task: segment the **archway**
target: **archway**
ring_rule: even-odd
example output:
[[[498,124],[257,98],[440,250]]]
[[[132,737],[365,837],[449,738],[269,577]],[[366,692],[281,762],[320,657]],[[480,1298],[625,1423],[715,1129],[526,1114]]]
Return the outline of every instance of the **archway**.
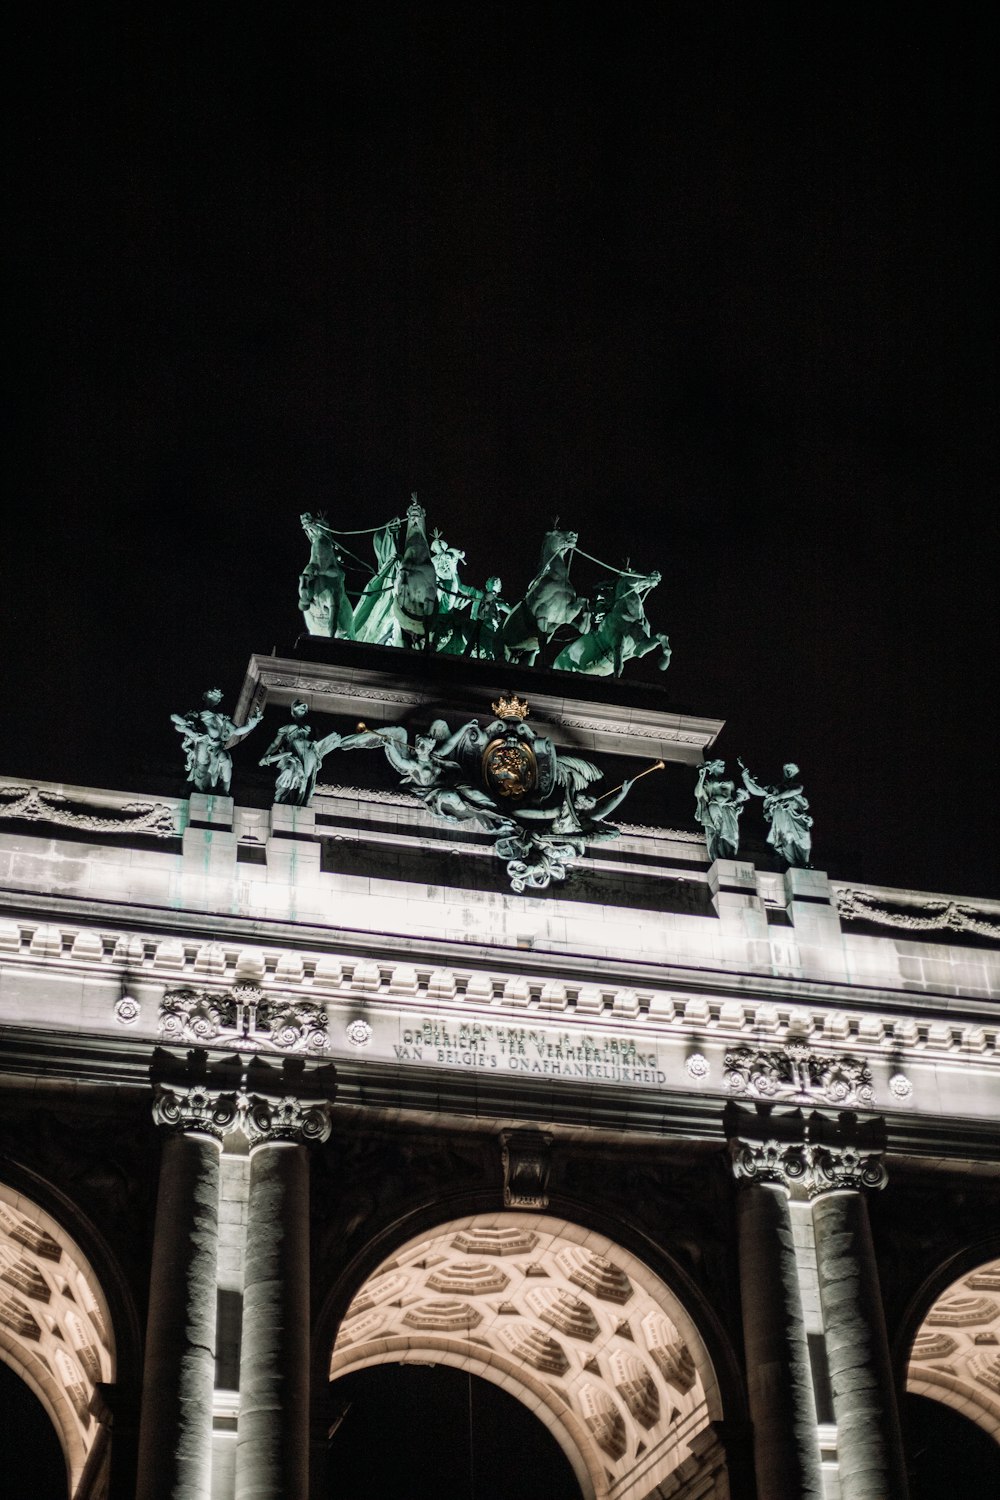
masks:
[[[0,1183],[0,1358],[20,1376],[40,1400],[58,1434],[66,1464],[69,1494],[74,1497],[96,1446],[99,1426],[91,1410],[96,1384],[113,1381],[115,1357],[108,1306],[96,1275],[77,1245],[55,1220],[29,1199]]]
[[[911,1350],[907,1374],[907,1391],[935,1399],[965,1415],[1000,1443],[1000,1260],[993,1260],[965,1274],[953,1282],[936,1299],[922,1321]]]
[[[690,1483],[705,1500],[724,1500],[728,1493],[724,1457],[710,1425],[721,1417],[719,1388],[702,1338],[679,1298],[643,1262],[603,1235],[549,1216],[512,1212],[460,1218],[407,1243],[380,1264],[358,1292],[344,1316],[331,1359],[330,1379],[384,1362],[453,1364],[506,1388],[548,1426],[570,1461],[585,1500],[644,1500],[671,1476],[680,1500]]]

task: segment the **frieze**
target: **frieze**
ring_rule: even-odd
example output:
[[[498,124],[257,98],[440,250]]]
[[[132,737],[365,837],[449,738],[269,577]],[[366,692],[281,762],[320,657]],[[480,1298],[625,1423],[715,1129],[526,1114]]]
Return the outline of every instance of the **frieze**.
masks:
[[[124,803],[110,815],[87,811],[75,810],[70,800],[61,794],[42,791],[36,787],[2,786],[0,793],[0,817],[6,818],[49,822],[83,831],[129,834],[142,833],[161,838],[174,837],[178,831],[174,811],[165,804],[139,801]]]
[[[889,909],[870,894],[853,888],[839,887],[834,889],[839,916],[848,920],[863,920],[882,925],[913,931],[940,931],[969,932],[988,937],[1000,938],[1000,920],[993,919],[977,909],[952,900],[924,902],[917,910]]]
[[[427,1016],[413,1025],[401,1027],[391,1049],[397,1062],[456,1067],[468,1070],[501,1071],[520,1075],[663,1087],[667,1081],[656,1044],[650,1039],[637,1040],[623,1035],[560,1030],[489,1022],[449,1022]]]
[[[184,988],[166,992],[160,1005],[159,1030],[161,1039],[168,1044],[218,1045],[249,1051],[268,1046],[286,1052],[321,1054],[326,1051],[328,1016],[324,1007],[308,1001],[267,998],[257,984],[237,983],[229,991],[220,993]]]
[[[871,1071],[863,1060],[847,1056],[831,1056],[813,1052],[801,1043],[788,1042],[783,1048],[770,1050],[743,1046],[726,1052],[724,1062],[725,1086],[732,1094],[771,1100],[796,1100],[866,1108],[873,1106],[876,1100]]]

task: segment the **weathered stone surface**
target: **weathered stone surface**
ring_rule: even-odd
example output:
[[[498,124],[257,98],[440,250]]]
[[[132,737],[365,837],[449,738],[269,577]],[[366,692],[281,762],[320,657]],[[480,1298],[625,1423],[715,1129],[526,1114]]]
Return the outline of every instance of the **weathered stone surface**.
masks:
[[[841,1492],[844,1500],[905,1500],[907,1490],[892,1370],[866,1203],[859,1191],[837,1191],[821,1197],[814,1206],[814,1217],[818,1276],[837,1429]]]
[[[308,1165],[306,1146],[287,1140],[272,1140],[259,1143],[251,1153],[240,1375],[241,1399],[237,1441],[236,1500],[302,1500],[308,1488],[309,1328]]]
[[[214,1382],[220,1161],[220,1141],[200,1132],[176,1132],[164,1137],[156,1218],[139,1447],[137,1500],[209,1500],[211,1489],[212,1396]]]
[[[749,1397],[754,1430],[754,1457],[759,1500],[787,1500],[791,1495],[806,1500],[822,1500],[823,1493],[814,1399],[788,1199],[785,1188],[771,1183],[744,1183],[737,1196],[741,1296]]]

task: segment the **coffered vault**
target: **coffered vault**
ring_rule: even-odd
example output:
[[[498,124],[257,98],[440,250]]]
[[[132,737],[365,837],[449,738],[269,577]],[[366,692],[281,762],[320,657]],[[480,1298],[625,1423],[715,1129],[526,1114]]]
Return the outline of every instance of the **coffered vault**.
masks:
[[[71,1494],[75,1492],[100,1430],[91,1409],[97,1386],[114,1378],[114,1344],[106,1301],[93,1269],[65,1230],[40,1207],[0,1182],[0,1357],[18,1373],[38,1397],[54,1424],[64,1453]]]
[[[331,1379],[381,1362],[443,1362],[466,1369],[510,1390],[550,1428],[573,1466],[586,1500],[640,1500],[682,1466],[684,1481],[697,1473],[709,1482],[725,1461],[709,1425],[722,1415],[717,1382],[701,1338],[677,1296],[637,1258],[602,1235],[544,1215],[514,1212],[459,1219],[407,1245],[386,1259],[365,1282],[345,1314],[331,1360]]]

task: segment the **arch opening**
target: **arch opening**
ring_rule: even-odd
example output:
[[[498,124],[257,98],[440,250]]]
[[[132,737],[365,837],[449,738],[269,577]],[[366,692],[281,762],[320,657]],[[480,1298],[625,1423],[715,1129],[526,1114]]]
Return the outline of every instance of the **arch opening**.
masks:
[[[678,1500],[688,1491],[719,1500],[729,1495],[724,1456],[711,1425],[721,1417],[719,1388],[704,1342],[680,1299],[649,1267],[608,1238],[572,1223],[537,1214],[510,1212],[457,1219],[400,1247],[377,1267],[355,1296],[342,1321],[330,1364],[330,1379],[383,1363],[452,1364],[505,1388],[547,1425],[569,1460],[585,1500],[644,1500],[670,1477]]]
[[[486,1500],[580,1500],[581,1490],[571,1467],[551,1432],[513,1395],[469,1372],[449,1365],[385,1364],[368,1367],[337,1379],[329,1455],[329,1474],[324,1496],[363,1495],[370,1500],[406,1495],[407,1500],[441,1500],[442,1496],[471,1496]]]
[[[968,1417],[1000,1444],[1000,1259],[982,1265],[955,1280],[935,1300],[922,1321],[911,1348],[907,1376],[907,1391],[937,1400]]]
[[[74,1496],[101,1430],[91,1410],[96,1385],[114,1380],[115,1354],[107,1301],[91,1265],[62,1226],[31,1200],[0,1182],[0,1357],[38,1397],[57,1433],[66,1464],[68,1493]]]

